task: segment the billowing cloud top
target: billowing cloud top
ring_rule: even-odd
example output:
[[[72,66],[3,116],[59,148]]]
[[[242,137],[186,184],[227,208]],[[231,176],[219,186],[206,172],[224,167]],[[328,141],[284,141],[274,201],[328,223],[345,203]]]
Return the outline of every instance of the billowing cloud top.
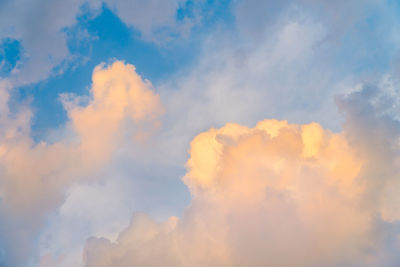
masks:
[[[375,164],[366,154],[362,154],[347,138],[345,133],[336,134],[324,129],[317,123],[302,125],[289,124],[285,121],[265,120],[258,123],[254,129],[230,123],[219,129],[212,129],[195,137],[191,144],[190,157],[187,163],[188,172],[183,179],[191,191],[192,199],[181,220],[173,217],[162,223],[157,223],[144,213],[133,216],[130,227],[121,234],[114,244],[104,239],[90,239],[86,247],[86,266],[298,266],[331,266],[355,264],[362,266],[379,264],[374,256],[381,249],[376,247],[376,231],[380,230],[376,223],[376,214],[381,214],[387,207],[379,205],[374,206],[368,205],[370,189],[366,183],[368,176],[365,171]]]

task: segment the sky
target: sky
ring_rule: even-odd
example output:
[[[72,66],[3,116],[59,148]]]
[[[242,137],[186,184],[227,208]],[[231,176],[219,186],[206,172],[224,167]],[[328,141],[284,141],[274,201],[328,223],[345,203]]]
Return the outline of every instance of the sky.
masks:
[[[39,0],[0,0],[0,267],[17,266],[25,267],[232,266],[317,266],[350,267],[366,266],[395,267],[400,265],[400,23],[400,3],[392,0],[219,0]]]

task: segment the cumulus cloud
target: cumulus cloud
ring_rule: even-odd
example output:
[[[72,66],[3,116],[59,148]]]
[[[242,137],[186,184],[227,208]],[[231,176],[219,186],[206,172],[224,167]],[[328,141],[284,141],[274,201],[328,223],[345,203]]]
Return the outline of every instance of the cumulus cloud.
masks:
[[[281,22],[274,32],[260,36],[260,41],[249,43],[235,43],[234,38],[218,32],[205,43],[199,62],[187,75],[179,75],[160,85],[160,93],[167,110],[166,119],[166,126],[163,130],[163,138],[169,141],[163,143],[166,147],[162,154],[164,160],[172,160],[183,164],[187,157],[183,152],[194,135],[211,127],[220,127],[227,122],[233,122],[245,125],[252,125],[268,116],[278,119],[286,119],[299,123],[318,121],[326,127],[339,130],[340,124],[333,98],[335,94],[346,91],[352,82],[351,74],[345,73],[339,80],[330,65],[332,58],[325,54],[326,47],[319,46],[326,35],[326,28],[321,24],[308,19],[299,20],[291,18]]]
[[[30,252],[32,243],[47,213],[60,205],[66,188],[79,179],[87,179],[91,177],[95,177],[100,167],[107,164],[115,151],[120,145],[123,140],[140,141],[135,135],[143,135],[148,134],[158,126],[158,119],[163,111],[158,95],[153,92],[150,82],[142,79],[135,71],[135,67],[118,61],[107,67],[101,64],[93,71],[91,97],[85,106],[80,103],[81,98],[69,95],[62,97],[70,119],[66,131],[66,137],[52,144],[43,142],[35,144],[29,134],[29,123],[30,113],[28,109],[21,110],[15,118],[11,117],[7,108],[1,107],[2,130],[0,138],[1,207],[1,220],[2,244],[11,265],[19,264],[25,260],[26,253]],[[5,87],[2,91],[2,100],[6,105],[8,95]],[[126,139],[126,132],[133,134]],[[127,127],[133,130],[126,131]]]
[[[4,1],[0,3],[0,25],[13,25],[0,30],[0,38],[9,37],[20,40],[26,56],[24,65],[17,64],[10,81],[1,81],[0,98],[0,231],[0,264],[20,265],[40,253],[42,266],[80,266],[82,241],[89,235],[95,236],[86,244],[85,259],[87,266],[125,266],[138,265],[203,266],[284,265],[350,265],[395,266],[399,255],[398,164],[398,123],[391,118],[398,116],[398,96],[395,86],[389,78],[377,87],[371,86],[337,101],[348,118],[342,133],[335,133],[323,128],[340,129],[340,121],[333,99],[334,94],[346,92],[354,84],[353,69],[361,57],[353,57],[355,50],[345,51],[346,67],[339,66],[341,42],[330,42],[332,35],[339,36],[366,15],[365,9],[380,6],[381,2],[372,0],[360,9],[360,1],[336,1],[334,5],[325,1],[234,1],[232,5],[236,28],[244,34],[240,37],[216,27],[204,43],[198,64],[161,85],[161,96],[168,112],[163,120],[165,126],[145,151],[138,151],[135,142],[146,140],[152,130],[159,127],[158,117],[163,113],[159,97],[151,92],[151,84],[138,76],[132,66],[118,62],[109,67],[101,65],[94,72],[91,96],[84,97],[67,94],[60,96],[70,118],[53,143],[36,144],[30,137],[31,110],[23,104],[16,114],[8,109],[9,92],[16,83],[24,84],[46,78],[53,68],[68,57],[64,29],[73,25],[83,1],[44,3],[47,9],[32,10],[32,4],[22,1]],[[169,33],[184,32],[191,23],[187,21],[177,22],[176,10],[184,1],[105,1],[107,5],[127,24],[139,30],[145,40],[164,41]],[[116,239],[116,235],[133,209],[149,211],[147,194],[149,187],[157,193],[185,191],[164,181],[181,175],[164,167],[182,168],[188,143],[196,134],[204,131],[193,140],[184,181],[193,197],[181,220],[175,217],[160,223],[143,213],[134,215],[130,226]],[[126,177],[141,175],[146,178],[133,186],[115,178],[117,169]],[[158,195],[151,200],[167,214],[167,197]],[[76,182],[105,177],[114,179],[101,184]],[[44,220],[58,207],[56,218],[43,230]],[[255,128],[247,128],[267,116],[292,122],[270,120],[259,122]],[[144,205],[132,207],[132,194]],[[89,1],[92,8],[100,8],[103,1]],[[36,253],[38,236],[41,229],[40,252]],[[118,160],[124,160],[128,168],[121,170]],[[219,129],[205,130],[211,127],[220,127],[227,122],[233,122]],[[354,16],[344,18],[343,14],[350,11]],[[170,203],[175,207],[181,207],[183,203]],[[367,38],[370,43],[382,38]],[[320,123],[301,124],[314,120]],[[102,204],[112,208],[102,210]]]
[[[217,27],[213,30],[203,44],[199,59],[191,69],[180,72],[175,76],[160,84],[160,94],[168,111],[166,115],[167,127],[163,130],[164,148],[160,153],[162,159],[182,165],[186,161],[185,149],[192,138],[198,133],[212,127],[220,127],[227,122],[233,122],[245,125],[253,125],[258,121],[267,117],[288,120],[299,124],[316,121],[325,127],[337,131],[341,129],[343,117],[338,114],[334,99],[335,95],[345,93],[362,79],[367,81],[379,79],[381,69],[375,67],[376,58],[386,58],[382,54],[374,55],[375,47],[387,47],[379,51],[395,52],[399,46],[393,41],[397,35],[394,30],[398,24],[390,4],[379,1],[364,1],[362,6],[359,1],[337,1],[333,4],[325,1],[233,1],[231,6],[235,21],[233,32]],[[373,16],[387,22],[388,28],[378,27],[366,32],[354,25],[361,25],[363,30],[368,16]],[[341,17],[345,10],[354,15],[347,21]]]
[[[130,225],[114,243],[101,237],[88,239],[84,256],[87,266],[293,266],[395,266],[400,248],[399,214],[394,197],[398,195],[399,145],[399,122],[371,114],[373,107],[362,103],[371,99],[367,94],[369,90],[365,87],[361,92],[352,94],[339,100],[341,108],[348,115],[344,132],[334,133],[315,123],[301,125],[275,120],[262,120],[253,128],[230,123],[219,129],[211,129],[196,136],[191,143],[189,160],[186,165],[188,170],[183,180],[191,192],[192,200],[181,219],[173,217],[164,222],[156,222],[147,215],[141,213],[134,215]]]

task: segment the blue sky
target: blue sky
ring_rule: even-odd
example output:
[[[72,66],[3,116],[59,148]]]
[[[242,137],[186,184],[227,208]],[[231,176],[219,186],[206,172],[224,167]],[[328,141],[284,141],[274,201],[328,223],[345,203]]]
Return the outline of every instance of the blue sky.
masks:
[[[145,263],[151,266],[215,266],[242,266],[244,262],[256,265],[291,265],[293,260],[304,266],[397,266],[400,262],[400,238],[399,187],[400,94],[399,87],[400,7],[398,1],[380,0],[280,0],[153,0],[149,1],[103,0],[51,1],[4,0],[0,4],[0,237],[0,266],[140,266]],[[339,218],[354,214],[343,226]],[[276,228],[288,232],[278,237]],[[316,204],[320,201],[327,204],[323,209]],[[291,257],[284,256],[282,251],[288,251]]]

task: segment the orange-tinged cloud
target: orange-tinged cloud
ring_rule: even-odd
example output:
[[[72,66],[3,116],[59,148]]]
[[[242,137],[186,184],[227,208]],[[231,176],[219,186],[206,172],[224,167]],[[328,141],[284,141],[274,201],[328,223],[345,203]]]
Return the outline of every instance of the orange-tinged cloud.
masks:
[[[143,215],[136,215],[128,228],[114,244],[105,239],[89,239],[85,252],[86,266],[214,266],[329,266],[344,262],[348,262],[363,255],[363,250],[369,246],[373,235],[373,215],[377,211],[362,208],[364,188],[360,174],[365,161],[350,144],[343,133],[333,133],[314,123],[303,125],[290,124],[286,121],[267,120],[259,122],[254,129],[231,123],[219,129],[211,129],[195,137],[191,143],[187,165],[188,171],[183,180],[190,190],[193,199],[181,219],[171,218],[174,223],[157,223]]]
[[[135,71],[134,65],[126,65],[122,62],[117,62],[106,68],[102,65],[96,67],[93,74],[93,82],[92,91],[93,99],[90,104],[84,107],[74,106],[67,105],[70,112],[68,112],[73,128],[80,138],[81,142],[81,149],[84,153],[86,158],[92,159],[101,157],[109,156],[116,144],[122,137],[124,120],[129,119],[138,124],[149,123],[153,126],[157,126],[159,117],[163,112],[163,108],[161,104],[159,96],[151,91],[152,87],[150,82],[141,78]]]
[[[159,125],[158,119],[163,110],[159,97],[153,90],[150,82],[142,79],[135,71],[134,66],[117,61],[108,67],[101,65],[95,68],[92,79],[91,98],[87,105],[81,106],[80,97],[69,95],[61,96],[70,120],[65,130],[64,138],[52,144],[42,142],[37,144],[30,138],[30,109],[22,109],[13,120],[6,105],[0,107],[0,124],[5,131],[0,133],[0,192],[2,215],[10,221],[9,230],[4,230],[19,237],[10,238],[16,245],[10,245],[12,250],[17,250],[18,244],[29,243],[28,239],[35,233],[35,229],[42,223],[43,216],[61,203],[65,190],[75,181],[89,177],[95,177],[101,166],[107,164],[112,157],[114,152],[122,143],[126,143],[127,139],[125,135],[128,128],[134,128],[129,133],[143,135],[149,132]],[[7,104],[9,96],[6,84],[0,84],[0,104]],[[130,135],[128,141],[140,140]],[[17,226],[13,221],[18,221],[21,225]],[[12,231],[13,226],[19,228]],[[12,256],[12,252],[6,252]]]
[[[163,109],[158,95],[152,92],[151,83],[143,80],[135,71],[134,66],[118,61],[107,67],[101,65],[95,68],[93,73],[92,98],[86,106],[79,106],[74,96],[64,96],[63,100],[67,109],[72,131],[76,136],[75,140],[64,139],[54,144],[40,143],[35,145],[30,138],[28,129],[25,134],[19,135],[17,127],[9,128],[9,133],[0,146],[0,163],[3,167],[3,175],[2,179],[5,203],[19,206],[23,205],[27,209],[31,209],[32,201],[40,200],[47,201],[48,197],[58,191],[64,183],[69,183],[76,178],[96,169],[107,161],[112,155],[114,149],[122,142],[124,127],[130,121],[138,125],[149,124],[156,127],[158,117],[162,114]],[[20,117],[24,118],[24,127],[29,128],[29,113],[21,113]]]
[[[191,143],[190,156],[187,165],[189,171],[184,180],[194,193],[198,190],[214,186],[232,180],[223,176],[232,177],[232,172],[237,173],[237,167],[247,164],[253,169],[260,169],[262,175],[266,176],[262,170],[266,170],[274,177],[280,174],[280,179],[273,179],[265,177],[260,179],[266,183],[270,180],[268,186],[288,187],[292,185],[297,170],[308,167],[312,168],[317,167],[324,172],[325,182],[336,183],[341,190],[349,189],[354,191],[356,187],[353,183],[361,167],[362,159],[357,158],[354,151],[350,148],[344,136],[340,134],[335,134],[323,129],[319,124],[315,123],[301,126],[288,124],[286,121],[266,120],[258,123],[256,127],[252,129],[235,124],[229,124],[218,130],[213,129],[207,132],[198,135]],[[288,163],[292,166],[289,171],[285,169]],[[289,172],[282,176],[282,171]]]

